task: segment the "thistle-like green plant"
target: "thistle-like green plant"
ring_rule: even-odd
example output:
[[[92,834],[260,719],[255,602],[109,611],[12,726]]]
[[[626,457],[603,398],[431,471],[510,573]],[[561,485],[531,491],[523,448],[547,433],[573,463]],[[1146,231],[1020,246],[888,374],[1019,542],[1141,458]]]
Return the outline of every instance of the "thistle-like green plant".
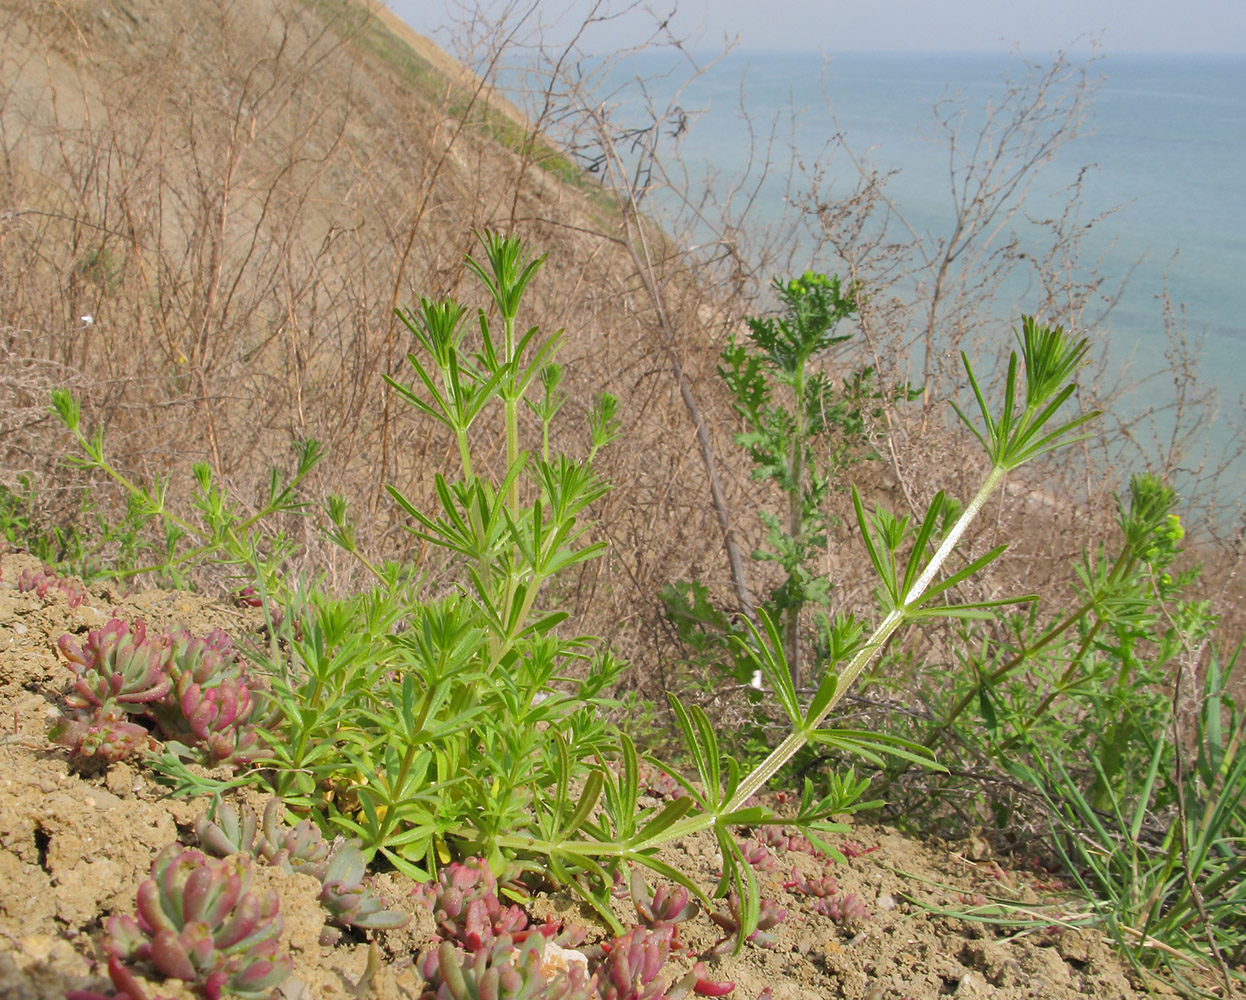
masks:
[[[917,395],[906,386],[888,394],[876,387],[874,369],[867,367],[842,378],[838,389],[825,372],[825,361],[853,335],[839,332],[842,324],[856,313],[863,293],[856,283],[843,284],[838,277],[808,272],[797,278],[772,283],[782,309],[778,315],[747,318],[747,339],[732,338],[722,353],[718,370],[732,396],[732,405],[743,427],[735,437],[754,463],[752,478],[772,483],[782,493],[786,507],[781,516],[764,510],[758,514],[766,528],[766,542],[752,556],[760,562],[775,562],[782,571],[781,581],[760,606],[781,628],[786,659],[794,686],[800,688],[808,672],[803,631],[809,628],[804,609],[830,606],[832,583],[815,567],[816,557],[826,550],[828,525],[827,499],[834,483],[865,448],[865,425],[888,398],[902,399]],[[707,589],[697,581],[669,585],[662,594],[668,613],[688,646],[721,668],[724,660],[739,681],[749,681],[750,662],[730,654],[730,636],[741,629],[709,602]],[[814,674],[821,665],[822,651],[815,645]],[[761,680],[752,670],[754,686]]]

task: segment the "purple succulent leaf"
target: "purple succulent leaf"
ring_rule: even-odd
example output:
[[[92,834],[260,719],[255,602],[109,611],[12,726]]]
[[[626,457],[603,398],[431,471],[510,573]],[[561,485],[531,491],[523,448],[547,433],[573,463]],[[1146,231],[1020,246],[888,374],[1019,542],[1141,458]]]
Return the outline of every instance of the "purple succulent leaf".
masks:
[[[325,878],[326,882],[332,881],[351,886],[360,885],[366,872],[366,865],[362,853],[357,844],[348,841],[341,846],[333,857],[329,865]]]
[[[793,869],[790,880],[784,883],[784,887],[796,893],[814,896],[820,898],[834,896],[838,891],[837,881],[833,876],[825,875],[813,880],[807,880],[801,876]]]
[[[660,925],[651,929],[639,926],[611,942],[595,972],[601,1000],[647,1000],[660,997],[665,993],[665,981],[660,974],[669,956],[675,928],[670,925]]]
[[[160,930],[152,937],[150,959],[160,973],[168,978],[177,978],[188,982],[196,979],[197,971],[190,957],[177,934],[170,930]]]
[[[364,891],[362,885],[349,886],[339,881],[329,881],[324,884],[318,897],[321,904],[332,916],[336,921],[346,925],[351,925],[353,916],[358,912],[360,900]]]
[[[206,997],[219,996],[224,992],[257,997],[289,973],[290,961],[278,954],[282,922],[277,894],[271,890],[258,898],[247,891],[250,881],[250,862],[244,855],[220,861],[174,843],[159,854],[152,866],[152,876],[138,888],[137,920],[123,916],[109,922],[110,951],[114,956],[151,961],[164,975],[185,980]],[[238,989],[233,983],[260,984],[253,993],[249,987]]]
[[[112,619],[106,626],[89,633],[85,645],[79,646],[68,636],[62,636],[57,644],[76,676],[75,691],[66,700],[71,708],[82,708],[114,701],[137,710],[164,698],[172,688],[172,681],[167,671],[168,649],[162,639],[148,639],[144,623],[138,622],[131,626],[119,619]]]
[[[173,915],[165,912],[162,903],[162,896],[159,885],[155,879],[149,879],[140,884],[137,894],[137,909],[138,925],[145,934],[152,935],[164,930],[176,932],[176,927]]]
[[[228,969],[223,968],[214,971],[207,976],[201,988],[203,994],[209,1000],[220,1000],[223,991],[228,981],[230,974]]]
[[[237,905],[233,907],[227,921],[223,923],[218,922],[219,928],[213,935],[215,946],[223,951],[231,950],[241,942],[246,942],[261,924],[259,900],[252,894],[248,893],[237,901]]]
[[[107,710],[100,710],[94,716],[79,711],[76,718],[63,718],[56,721],[49,730],[49,738],[58,744],[67,747],[76,756],[113,762],[137,755],[150,747],[153,741],[150,732],[144,727]]]
[[[184,629],[171,633],[168,637],[170,648],[170,673],[182,684],[183,678],[190,677],[189,682],[212,687],[225,677],[238,678],[242,671],[241,663],[231,637],[221,629],[216,629],[202,637],[195,637]]]
[[[138,954],[148,943],[142,929],[132,916],[125,914],[117,914],[108,918],[105,927],[109,938],[105,946],[109,954],[125,960],[141,959],[146,956]]]
[[[442,942],[437,951],[438,962],[437,967],[438,977],[447,988],[454,1000],[473,1000],[460,964],[460,953],[450,942]]]
[[[180,696],[180,710],[190,732],[206,750],[209,764],[240,763],[253,759],[262,742],[249,721],[256,715],[259,704],[247,681],[226,677],[215,687],[207,688],[195,683],[185,684]]]
[[[194,824],[196,835],[201,844],[213,854],[222,857],[240,853],[252,853],[257,829],[258,821],[254,811],[244,804],[238,810],[225,801],[218,801],[211,814],[204,812],[197,817]]]
[[[70,608],[77,608],[83,603],[87,595],[81,583],[74,579],[58,577],[50,567],[44,566],[38,570],[27,569],[20,574],[17,583],[19,593],[34,592],[40,599],[45,599],[50,591],[59,590],[65,597]]]
[[[146,993],[139,984],[130,970],[116,957],[110,957],[108,963],[109,978],[117,992],[111,996],[91,991],[70,990],[66,994],[66,1000],[149,1000]]]
[[[253,958],[246,966],[228,977],[227,986],[229,993],[245,996],[265,994],[285,979],[293,971],[293,963],[291,957],[287,955]]]
[[[181,889],[183,922],[202,921],[215,926],[234,906],[243,892],[242,877],[237,870],[231,871],[220,867],[204,865],[190,872]]]
[[[651,926],[659,924],[672,924],[684,921],[695,915],[699,911],[696,903],[690,900],[687,890],[682,887],[672,890],[667,885],[659,885],[656,890],[651,891],[638,870],[633,870],[630,881],[632,899],[642,923]]]
[[[216,949],[210,927],[202,921],[193,921],[187,923],[178,937],[183,948],[196,969],[213,968],[216,963]]]
[[[263,821],[263,833],[255,850],[270,864],[291,872],[297,871],[311,875],[322,882],[328,877],[328,863],[332,845],[324,838],[315,824],[308,819],[300,820],[292,829],[282,825],[285,807],[280,799],[274,798],[266,805]]]

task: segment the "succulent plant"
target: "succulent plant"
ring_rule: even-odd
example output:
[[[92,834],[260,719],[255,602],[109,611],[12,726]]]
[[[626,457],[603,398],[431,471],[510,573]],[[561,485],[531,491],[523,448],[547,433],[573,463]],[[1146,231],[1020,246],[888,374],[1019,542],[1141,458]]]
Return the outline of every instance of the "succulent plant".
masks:
[[[175,683],[185,674],[189,673],[194,683],[209,687],[226,677],[240,677],[242,673],[242,662],[231,638],[226,632],[218,628],[201,637],[195,636],[185,629],[180,629],[168,634],[167,639],[169,646],[169,672]]]
[[[444,867],[435,881],[414,890],[433,914],[443,940],[423,957],[421,967],[428,984],[421,1000],[649,1000],[678,1000],[692,993],[713,997],[726,995],[734,984],[711,981],[705,963],[698,963],[668,990],[662,970],[671,954],[680,949],[677,924],[697,911],[684,889],[651,891],[638,874],[633,873],[630,890],[639,915],[650,926],[637,926],[625,935],[585,950],[582,963],[556,961],[557,942],[576,935],[575,930],[558,935],[556,923],[533,927],[519,906],[503,907],[497,895],[497,883],[485,860],[474,858]]]
[[[67,747],[78,757],[112,762],[136,755],[155,746],[156,742],[149,729],[140,724],[130,721],[121,713],[101,713],[95,717],[81,718],[61,718],[49,729],[49,736],[54,742]]]
[[[734,983],[712,981],[705,962],[698,962],[668,989],[663,974],[664,966],[676,946],[677,935],[675,926],[668,924],[650,928],[638,926],[598,948],[604,955],[595,966],[590,984],[598,1000],[681,1000],[691,994],[713,997],[723,996],[734,990]]]
[[[67,634],[58,641],[58,647],[76,676],[74,688],[66,698],[66,703],[72,710],[90,713],[116,707],[129,712],[143,712],[147,706],[165,697],[173,686],[165,667],[168,661],[168,647],[162,639],[148,638],[145,626],[140,620],[132,626],[115,617],[101,628],[90,632],[85,643],[80,646]]]
[[[840,849],[846,858],[854,859],[875,851],[879,850],[878,845],[873,845],[869,847],[865,847],[858,843],[853,841],[845,841],[840,845]]]
[[[149,707],[169,695],[172,685],[165,668],[169,652],[162,640],[149,638],[141,621],[133,626],[115,618],[99,629],[91,631],[81,647],[67,634],[57,644],[75,677],[74,685],[64,700],[70,714],[54,723],[49,734],[54,741],[71,748],[77,756],[113,761],[132,755],[152,745],[151,730],[130,717],[144,715]]]
[[[542,934],[531,934],[519,943],[507,933],[494,938],[489,946],[467,951],[457,947],[450,941],[444,941],[425,955],[420,967],[427,984],[420,1000],[592,1000],[595,996],[583,967],[576,964],[547,976],[545,969],[545,952],[549,940]]]
[[[849,893],[843,896],[835,895],[819,899],[812,907],[815,911],[840,924],[851,925],[867,920],[870,914],[864,902],[855,893]]]
[[[38,570],[27,569],[20,574],[17,583],[17,590],[22,593],[34,593],[40,598],[45,600],[49,592],[56,590],[63,594],[70,608],[76,608],[82,605],[87,595],[85,589],[76,579],[58,577],[50,567],[45,566]]]
[[[648,793],[661,798],[672,799],[686,796],[687,792],[680,784],[665,771],[647,762],[642,762],[639,771],[639,778],[642,788]]]
[[[286,808],[280,799],[271,799],[265,809],[261,833],[257,841],[256,836],[260,826],[254,812],[244,804],[239,810],[220,800],[214,805],[212,814],[204,813],[195,819],[196,836],[206,849],[221,857],[239,853],[250,854],[288,872],[310,875],[322,884],[319,900],[338,928],[395,928],[405,925],[409,918],[407,914],[386,909],[384,901],[372,892],[365,879],[366,870],[363,856],[356,841],[339,842],[336,846],[325,840],[311,820],[302,820],[292,828],[281,823]],[[341,932],[327,926],[321,936],[322,944],[333,944]]]
[[[464,862],[448,865],[440,870],[437,882],[417,887],[414,892],[430,910],[443,937],[472,952],[490,947],[494,938],[500,935],[519,935],[528,927],[527,917],[518,905],[503,907],[497,895],[497,882],[484,859],[470,858]]]
[[[710,919],[727,933],[713,947],[714,954],[724,954],[733,947],[733,940],[740,932],[741,924],[740,899],[734,891],[727,896],[727,911],[710,913]],[[760,947],[771,948],[775,946],[776,940],[773,934],[767,933],[785,919],[787,910],[771,900],[763,898],[760,902],[760,912],[756,928],[746,940]]]
[[[372,929],[396,928],[405,925],[409,918],[406,914],[386,909],[382,900],[371,892],[365,881],[366,868],[362,852],[356,842],[347,841],[338,848],[328,866],[319,897],[321,904],[330,914],[334,922],[342,926]]]
[[[768,872],[776,871],[777,863],[773,852],[767,844],[756,838],[752,838],[740,844],[741,854],[745,861],[759,871]]]
[[[210,811],[199,814],[194,821],[194,829],[201,846],[218,857],[227,857],[234,854],[253,854],[258,822],[255,812],[244,804],[240,810],[218,799],[214,803]]]
[[[258,997],[286,978],[292,966],[289,956],[280,954],[279,936],[282,928],[278,897],[271,890],[259,898],[247,891],[250,881],[250,864],[244,856],[220,861],[174,843],[159,854],[153,864],[151,877],[140,885],[137,898],[137,918],[119,914],[107,920],[108,952],[116,960],[150,962],[163,976],[188,981],[211,1000],[227,993],[243,997]]]
[[[194,682],[189,671],[179,678],[177,696],[181,712],[198,746],[205,752],[209,766],[250,762],[259,753],[262,743],[255,724],[261,715],[261,695],[253,691],[248,681],[227,676],[211,687]]]
[[[286,808],[281,800],[274,798],[266,806],[263,817],[262,835],[255,852],[270,864],[287,870],[311,874],[319,881],[324,882],[328,869],[332,846],[321,834],[318,827],[309,819],[302,819],[292,828],[282,822]]]
[[[695,901],[691,900],[688,892],[683,886],[673,890],[661,884],[656,890],[650,890],[639,871],[634,869],[630,879],[631,897],[641,923],[649,927],[668,924],[676,924],[695,916],[699,909]]]
[[[233,598],[236,606],[242,608],[265,608],[265,602],[261,593],[254,585],[248,585],[234,591]],[[267,612],[274,628],[279,628],[284,620],[284,610],[273,601],[268,601],[267,606]]]
[[[233,592],[234,603],[239,607],[243,607],[258,608],[263,606],[263,600],[259,592],[255,586],[251,585],[247,585]]]
[[[772,849],[775,853],[781,855],[788,852],[806,853],[814,857],[820,857],[821,853],[815,848],[809,840],[799,833],[790,834],[781,827],[767,825],[756,830],[753,835],[753,840]]]
[[[66,1000],[149,1000],[148,996],[130,970],[115,956],[110,956],[108,960],[108,971],[110,980],[117,992],[112,996],[88,990],[71,990],[66,993]],[[162,997],[157,997],[153,1000],[166,1000]]]
[[[51,737],[80,755],[118,760],[152,744],[151,729],[126,716],[146,716],[179,753],[197,753],[208,766],[243,763],[253,760],[262,746],[259,730],[267,698],[245,673],[229,636],[218,629],[199,639],[182,630],[161,637],[149,637],[144,624],[113,619],[100,629],[92,631],[80,647],[71,635],[63,635],[58,644],[77,680],[65,700],[70,715],[54,724]]]
[[[598,994],[602,1000],[654,1000],[666,996],[666,983],[661,973],[670,954],[674,933],[673,925],[666,925],[653,928],[637,927],[603,946],[604,956],[594,971]]]
[[[789,881],[782,884],[784,888],[799,894],[814,896],[820,898],[835,896],[838,892],[837,880],[832,876],[824,875],[813,880],[807,880],[793,870]]]

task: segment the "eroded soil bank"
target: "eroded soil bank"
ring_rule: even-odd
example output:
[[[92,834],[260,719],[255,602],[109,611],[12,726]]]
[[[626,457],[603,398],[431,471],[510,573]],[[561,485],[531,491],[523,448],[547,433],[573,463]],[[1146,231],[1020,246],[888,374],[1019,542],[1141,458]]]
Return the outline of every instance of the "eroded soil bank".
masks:
[[[109,990],[98,944],[107,915],[134,910],[135,893],[159,850],[177,840],[194,846],[193,819],[208,803],[172,800],[141,766],[117,763],[101,774],[72,772],[65,751],[47,742],[46,731],[72,676],[58,657],[56,642],[66,632],[82,635],[116,616],[162,631],[184,626],[199,635],[219,626],[241,641],[258,627],[256,616],[188,593],[148,592],[126,596],[97,588],[75,609],[56,591],[43,598],[18,592],[14,584],[22,570],[38,564],[23,554],[6,554],[0,564],[0,714],[6,733],[0,748],[0,999],[60,1000],[68,989]],[[1019,998],[1130,997],[1143,995],[1132,975],[1097,932],[1059,928],[1046,920],[1008,929],[937,915],[938,909],[964,909],[994,901],[1056,905],[1049,877],[996,861],[969,844],[919,843],[892,830],[858,822],[847,837],[853,858],[830,867],[842,899],[853,893],[865,906],[865,918],[837,922],[814,911],[812,897],[791,892],[785,885],[828,875],[827,863],[799,850],[777,854],[759,872],[766,896],[787,910],[771,948],[747,947],[741,955],[710,959],[713,978],[735,982],[734,1000],[754,1000],[768,987],[775,1000],[819,1000],[830,997],[927,1000],[941,996]],[[433,923],[405,880],[386,872],[376,876],[376,887],[392,907],[412,913],[406,928],[375,933],[380,969],[366,976],[369,944],[360,934],[325,948],[318,943],[324,920],[313,879],[256,866],[254,885],[277,888],[294,972],[277,991],[285,998],[420,997],[418,958],[432,941]],[[687,949],[666,967],[675,979],[722,935],[703,913],[680,928]],[[674,844],[668,860],[714,884],[716,862],[712,839]],[[568,899],[539,898],[533,916],[557,915],[586,926],[590,942],[606,933]],[[153,995],[190,996],[176,981],[153,983]]]

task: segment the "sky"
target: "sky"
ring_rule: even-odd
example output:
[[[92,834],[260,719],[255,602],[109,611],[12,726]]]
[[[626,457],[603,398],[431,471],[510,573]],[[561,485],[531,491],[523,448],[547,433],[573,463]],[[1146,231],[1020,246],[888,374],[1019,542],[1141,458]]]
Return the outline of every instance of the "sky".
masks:
[[[600,52],[643,43],[663,19],[694,48],[720,48],[725,40],[738,40],[739,48],[802,51],[1004,51],[1017,47],[1032,53],[1084,47],[1085,40],[1098,36],[1105,52],[1246,53],[1246,0],[1079,0],[872,0],[868,3],[827,0],[616,0],[605,5],[623,13],[586,39],[585,51]],[[449,39],[443,29],[467,9],[536,11],[529,24],[539,17],[555,40],[568,23],[580,24],[592,0],[384,0],[408,24],[445,45]]]

